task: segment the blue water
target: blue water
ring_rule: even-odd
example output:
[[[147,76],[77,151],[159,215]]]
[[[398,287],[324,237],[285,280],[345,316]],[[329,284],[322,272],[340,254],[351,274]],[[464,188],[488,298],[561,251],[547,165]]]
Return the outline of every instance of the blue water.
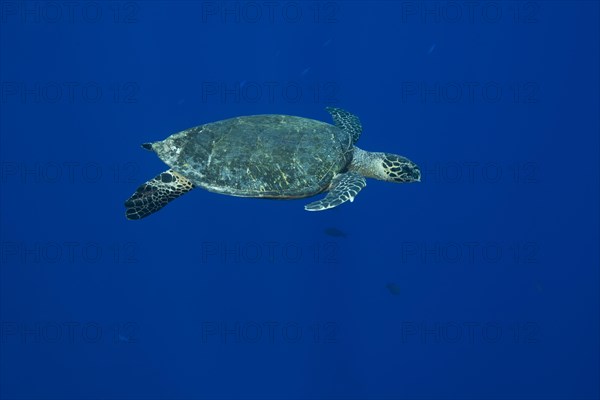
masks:
[[[598,2],[306,2],[26,2],[0,1],[0,181],[1,185],[0,296],[0,398],[5,399],[366,399],[598,399],[599,393],[599,10]],[[404,155],[421,166],[423,182],[402,185],[372,180],[353,202],[329,211],[308,213],[302,207],[313,199],[282,201],[234,198],[196,189],[144,220],[127,221],[123,204],[138,186],[167,168],[155,155],[140,148],[140,143],[159,140],[186,128],[239,115],[291,114],[330,122],[325,106],[341,107],[359,115],[364,128],[359,147]]]

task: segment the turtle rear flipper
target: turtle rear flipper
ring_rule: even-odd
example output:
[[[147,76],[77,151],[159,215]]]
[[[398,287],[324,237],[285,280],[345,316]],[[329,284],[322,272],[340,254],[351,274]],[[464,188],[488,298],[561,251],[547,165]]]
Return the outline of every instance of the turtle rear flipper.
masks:
[[[167,170],[159,175],[138,187],[134,194],[125,202],[126,209],[126,217],[133,220],[143,218],[161,209],[171,201],[194,188],[193,183],[183,176],[172,170]]]
[[[325,198],[311,203],[305,206],[305,210],[310,211],[319,211],[329,209],[337,206],[347,201],[353,201],[358,192],[366,186],[366,181],[363,176],[356,172],[348,172],[338,175],[333,178],[329,192]]]

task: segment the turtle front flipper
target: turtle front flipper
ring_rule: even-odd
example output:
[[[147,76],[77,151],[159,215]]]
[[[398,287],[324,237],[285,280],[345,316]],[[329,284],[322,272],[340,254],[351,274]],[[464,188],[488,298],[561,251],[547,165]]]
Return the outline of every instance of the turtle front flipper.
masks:
[[[172,170],[167,170],[159,175],[138,187],[134,194],[125,202],[126,209],[126,217],[132,220],[141,219],[161,209],[171,201],[194,188],[193,183],[178,173]]]
[[[330,114],[334,122],[335,126],[350,134],[352,137],[353,144],[357,142],[362,132],[362,126],[358,117],[342,109],[333,107],[326,107],[326,109]]]
[[[337,206],[347,201],[353,201],[358,192],[366,186],[366,181],[363,176],[356,172],[347,172],[335,176],[332,181],[329,192],[325,198],[311,203],[305,206],[305,210],[310,211],[319,211],[329,209]]]

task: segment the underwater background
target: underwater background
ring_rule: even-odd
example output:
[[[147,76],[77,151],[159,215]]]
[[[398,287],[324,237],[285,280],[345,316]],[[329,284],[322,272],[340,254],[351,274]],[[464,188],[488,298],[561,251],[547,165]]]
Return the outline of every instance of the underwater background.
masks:
[[[0,399],[595,399],[599,398],[599,25],[600,7],[596,1],[495,1],[471,2],[363,1],[285,2],[197,1],[55,2],[2,0],[0,4]],[[138,186],[168,167],[140,145],[198,125],[240,115],[289,114],[330,122],[325,106],[341,107],[359,116],[365,130],[357,145],[366,150],[398,153],[421,165],[421,183],[397,184],[371,180],[353,202],[325,212],[307,213],[303,206],[316,198],[285,201],[236,198],[196,189],[143,221],[127,221],[123,203]]]

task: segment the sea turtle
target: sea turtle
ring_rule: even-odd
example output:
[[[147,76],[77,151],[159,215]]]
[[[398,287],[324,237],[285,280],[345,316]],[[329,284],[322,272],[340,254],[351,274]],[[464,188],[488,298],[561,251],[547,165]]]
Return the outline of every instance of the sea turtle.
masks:
[[[354,198],[360,190],[366,186],[365,177],[400,183],[420,181],[421,175],[418,166],[406,158],[395,154],[364,151],[355,146],[362,130],[359,118],[339,108],[327,107],[335,125],[301,117],[284,115],[263,115],[243,116],[201,125],[172,135],[161,141],[142,144],[143,148],[155,152],[170,168],[139,187],[125,203],[127,219],[141,219],[157,211],[176,198],[196,187],[223,194],[245,197],[289,199],[310,197],[328,191],[324,198],[306,205],[305,210],[318,211],[332,208]]]

